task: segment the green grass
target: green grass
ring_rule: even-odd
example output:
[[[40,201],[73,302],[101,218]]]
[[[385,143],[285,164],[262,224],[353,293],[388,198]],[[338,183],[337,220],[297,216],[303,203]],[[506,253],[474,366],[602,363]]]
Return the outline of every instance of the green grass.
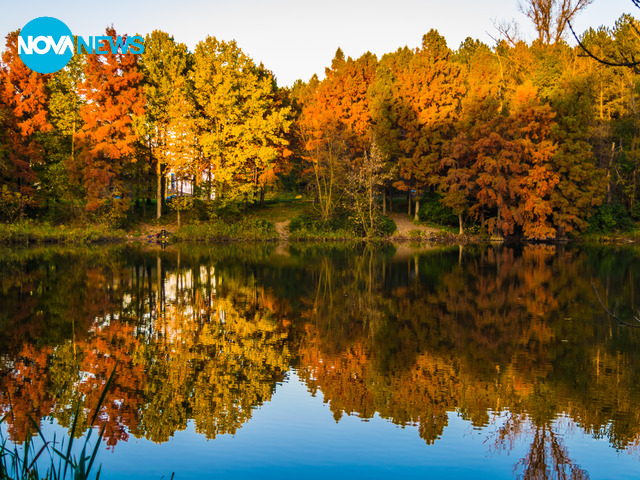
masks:
[[[125,238],[125,232],[117,230],[101,225],[74,226],[54,225],[32,221],[24,221],[19,223],[9,224],[0,224],[0,244],[32,244],[53,243],[76,244],[83,244],[114,241]]]
[[[361,240],[361,238],[354,236],[354,234],[348,231],[340,229],[338,230],[312,229],[302,228],[290,233],[289,239],[295,241],[325,241],[356,240]]]
[[[600,243],[602,242],[607,243],[621,241],[630,241],[635,242],[640,241],[640,227],[635,223],[632,228],[626,231],[611,232],[605,233],[601,233],[585,232],[581,234],[579,238],[588,243]]]
[[[208,242],[233,241],[268,241],[277,240],[279,236],[275,228],[275,223],[284,222],[301,214],[309,205],[309,200],[293,192],[281,192],[265,196],[265,206],[251,205],[245,213],[239,213],[235,216],[210,220],[199,221],[187,216],[183,225],[176,229],[172,237],[172,241],[177,242],[202,241]],[[175,219],[175,212],[164,217],[166,222],[170,222]]]
[[[203,222],[195,222],[181,227],[175,231],[170,240],[176,242],[211,241],[263,241],[276,240],[278,236],[274,223],[268,220],[257,218],[244,218],[237,222],[230,223],[222,220],[215,220]]]
[[[247,218],[254,218],[265,219],[277,223],[289,220],[299,215],[310,205],[310,201],[300,196],[290,192],[286,192],[283,194],[265,198],[265,206],[261,208],[257,207],[248,210],[247,214]]]
[[[414,221],[413,223],[416,225],[424,226],[440,230],[440,231],[456,235],[459,233],[459,227],[455,227],[450,225],[437,223],[428,221]],[[466,228],[465,231],[466,234]]]
[[[348,221],[341,217],[327,226],[310,223],[297,225],[299,219],[309,215],[312,210],[312,200],[295,192],[276,192],[266,194],[264,206],[249,205],[247,212],[243,213],[243,204],[237,204],[220,218],[206,219],[210,213],[196,208],[182,213],[181,218],[182,227],[177,227],[177,212],[166,209],[160,219],[155,218],[155,199],[151,205],[146,205],[146,215],[142,216],[142,206],[135,207],[136,213],[129,218],[126,229],[117,230],[102,224],[72,225],[54,225],[50,223],[32,220],[13,224],[0,224],[0,244],[28,245],[33,244],[87,244],[105,242],[125,241],[132,236],[136,238],[146,236],[149,232],[149,226],[166,228],[172,234],[172,242],[220,242],[243,241],[271,241],[279,238],[274,224],[296,219],[292,224],[292,230],[288,237],[292,241],[328,241],[361,240],[362,236],[354,234]],[[444,234],[457,234],[457,228],[445,225],[437,225],[431,222],[420,222],[415,225],[425,225],[436,228]],[[368,240],[381,240],[393,234],[379,235]],[[421,236],[414,233],[411,238],[420,240]],[[394,203],[402,204],[401,198]]]

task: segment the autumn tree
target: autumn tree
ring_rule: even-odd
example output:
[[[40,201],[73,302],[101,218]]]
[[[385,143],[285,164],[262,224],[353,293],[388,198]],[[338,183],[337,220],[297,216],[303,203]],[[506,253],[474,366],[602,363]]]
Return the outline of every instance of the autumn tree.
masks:
[[[382,233],[376,230],[380,208],[377,199],[378,195],[386,180],[390,178],[389,173],[385,172],[385,158],[375,141],[369,150],[364,152],[364,157],[359,167],[349,172],[347,177],[348,181],[347,194],[350,201],[350,206],[356,219],[356,223],[361,227],[367,237]]]
[[[156,218],[160,218],[164,201],[163,188],[163,181],[169,159],[168,144],[172,141],[170,129],[170,124],[175,121],[172,115],[172,102],[178,101],[176,95],[183,91],[190,65],[191,58],[186,46],[181,43],[176,43],[173,37],[163,31],[156,30],[145,36],[145,50],[140,57],[140,64],[144,78],[143,84],[146,102],[144,130],[145,139],[151,154],[151,162],[155,164],[157,209]]]
[[[640,100],[637,89],[638,73],[635,68],[623,67],[612,67],[600,64],[597,70],[603,70],[609,81],[605,88],[605,104],[610,113],[609,121],[602,122],[599,130],[595,131],[594,137],[600,164],[607,171],[607,189],[606,200],[608,204],[621,203],[631,212],[635,218],[639,218],[637,205],[638,193],[638,167],[640,163],[640,111],[638,107]],[[637,33],[640,23],[628,15],[623,15],[616,23],[610,34],[612,45],[608,45],[610,49],[627,58],[640,57],[640,45],[637,40]]]
[[[84,80],[80,86],[80,90],[86,102],[81,108],[80,114],[84,123],[78,135],[78,146],[80,150],[76,160],[70,166],[85,189],[86,211],[96,213],[106,213],[111,212],[118,218],[128,206],[132,195],[131,186],[127,184],[125,176],[130,166],[137,161],[139,136],[136,130],[136,124],[144,113],[144,99],[141,87],[142,75],[139,67],[137,55],[111,50],[111,46],[104,43],[100,48],[101,55],[87,55],[84,76]],[[114,28],[107,28],[106,33],[115,43],[116,33]]]
[[[37,179],[36,168],[46,160],[46,154],[42,139],[42,134],[52,129],[47,117],[47,105],[49,94],[46,85],[50,75],[45,75],[34,72],[25,65],[18,55],[18,30],[6,36],[6,47],[3,53],[0,68],[0,124],[3,128],[0,134],[0,178],[2,185],[2,202],[8,209],[0,214],[6,218],[10,209],[22,217],[27,206],[36,206],[35,185]]]
[[[273,75],[262,66],[258,66],[233,42],[219,41],[211,36],[198,44],[194,53],[193,79],[199,141],[202,149],[202,163],[198,171],[208,179],[207,197],[214,195],[218,201],[224,203],[231,201],[241,200],[247,203],[251,197],[275,179],[274,173],[286,142],[284,135],[291,123],[289,116],[290,108],[279,105],[276,96],[276,87]]]
[[[180,226],[181,211],[187,210],[193,205],[193,196],[202,161],[202,151],[199,141],[196,115],[194,115],[195,107],[193,85],[189,78],[183,77],[176,82],[168,100],[167,111],[168,115],[167,136],[164,153],[167,166],[175,184],[176,196],[171,204],[171,208],[176,210],[178,226]],[[191,185],[191,196],[185,196],[183,190],[186,185]]]
[[[75,200],[82,197],[82,190],[69,179],[68,165],[75,163],[77,152],[77,135],[82,126],[81,107],[84,102],[80,95],[79,89],[84,71],[85,57],[81,55],[74,55],[66,67],[52,74],[47,86],[50,93],[48,108],[48,115],[52,128],[43,139],[48,151],[46,163],[40,171],[41,187],[38,192],[41,203],[48,207],[48,214],[67,219],[79,213]]]
[[[385,80],[386,85],[377,84],[378,98],[375,119],[381,125],[388,125],[397,136],[394,140],[387,135],[381,136],[380,144],[383,152],[391,156],[398,155],[398,179],[395,183],[396,188],[409,192],[415,188],[418,193],[433,186],[433,176],[439,164],[444,142],[452,137],[454,121],[459,113],[460,100],[464,92],[461,67],[453,62],[451,53],[444,38],[434,29],[423,36],[422,47],[413,53],[401,50],[390,60]],[[417,198],[415,213],[419,210],[419,198]]]
[[[551,137],[557,147],[551,161],[551,169],[558,174],[558,183],[551,194],[551,204],[553,208],[553,222],[558,238],[573,232],[582,231],[587,227],[587,220],[601,202],[605,193],[606,186],[602,181],[603,169],[598,168],[596,155],[590,143],[594,122],[594,106],[597,102],[593,95],[584,95],[589,91],[588,76],[566,74],[557,81],[557,89],[549,99],[550,105],[556,113],[555,121],[556,125],[552,130]]]
[[[485,196],[482,201],[478,201],[480,193],[478,179],[490,157],[497,155],[504,147],[501,135],[503,117],[502,96],[504,86],[499,62],[495,54],[485,45],[467,39],[456,53],[454,59],[464,67],[464,77],[466,93],[461,103],[461,111],[454,128],[457,134],[444,144],[440,162],[435,172],[435,183],[442,198],[442,203],[451,209],[458,216],[459,226],[459,234],[463,234],[464,216],[470,216],[480,219],[483,227],[485,226],[485,209],[497,206]],[[483,195],[489,193],[484,190]]]
[[[516,90],[511,101],[511,113],[509,121],[510,130],[513,136],[510,140],[515,155],[523,167],[515,188],[511,191],[520,197],[517,206],[513,211],[515,222],[520,225],[525,236],[534,239],[546,239],[555,236],[556,231],[552,224],[551,215],[553,211],[551,196],[559,180],[559,176],[551,161],[557,147],[550,134],[554,125],[555,112],[547,105],[541,103],[536,89],[531,84],[525,84]]]
[[[320,218],[325,222],[333,215],[334,211],[341,201],[344,194],[345,182],[347,171],[345,159],[347,155],[348,149],[346,134],[340,130],[339,123],[334,119],[330,120],[322,118],[322,111],[316,100],[320,86],[319,81],[315,75],[304,88],[304,93],[302,93],[303,109],[298,121],[298,133],[304,149],[303,158],[310,166],[309,170],[311,175],[314,194],[319,210]]]
[[[302,98],[302,109],[299,120],[299,129],[312,175],[315,194],[322,221],[328,220],[345,195],[347,176],[353,170],[358,168],[366,150],[372,141],[369,89],[374,80],[377,66],[377,58],[369,52],[354,60],[350,57],[345,58],[343,51],[338,48],[330,68],[325,69],[326,78],[320,82],[316,77],[310,81]]]
[[[487,95],[468,99],[460,125],[460,133],[449,143],[441,164],[444,172],[439,174],[440,190],[444,196],[444,203],[454,209],[459,216],[459,221],[462,229],[462,215],[466,209],[486,227],[490,233],[514,233],[515,224],[513,208],[513,201],[517,187],[517,179],[522,169],[518,157],[511,144],[506,118],[502,111],[501,100],[493,96]]]
[[[385,157],[385,169],[390,178],[385,183],[385,188],[383,192],[383,214],[386,214],[386,192],[389,191],[389,210],[393,212],[392,182],[397,181],[398,169],[403,153],[400,143],[403,137],[403,129],[400,123],[400,117],[405,108],[402,103],[403,101],[399,94],[398,84],[401,73],[411,61],[414,53],[411,49],[405,47],[395,52],[383,55],[379,63],[375,80],[369,89],[372,130],[376,143]]]

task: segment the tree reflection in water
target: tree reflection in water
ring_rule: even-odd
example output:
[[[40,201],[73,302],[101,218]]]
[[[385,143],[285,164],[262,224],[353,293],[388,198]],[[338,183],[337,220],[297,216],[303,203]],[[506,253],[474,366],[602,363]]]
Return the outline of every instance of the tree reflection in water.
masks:
[[[1,410],[12,413],[7,430],[14,440],[24,440],[28,417],[52,417],[66,427],[79,406],[82,426],[117,360],[119,373],[100,416],[110,446],[131,436],[163,443],[193,420],[197,430],[209,438],[235,431],[251,419],[253,409],[270,400],[290,368],[295,368],[312,393],[321,392],[337,422],[345,414],[368,418],[378,415],[398,425],[417,425],[420,437],[429,445],[441,438],[452,411],[478,428],[505,419],[490,441],[498,449],[511,448],[519,439],[531,439],[529,453],[514,467],[521,478],[587,478],[588,474],[572,462],[558,432],[558,422],[570,423],[622,450],[636,448],[640,437],[639,331],[620,327],[603,312],[592,290],[594,282],[608,306],[623,314],[635,311],[638,254],[632,249],[521,247],[459,247],[418,252],[366,246],[291,247],[285,256],[268,246],[234,247],[148,252],[123,248],[73,251],[52,249],[4,252],[0,260],[1,281],[0,316],[2,367]]]

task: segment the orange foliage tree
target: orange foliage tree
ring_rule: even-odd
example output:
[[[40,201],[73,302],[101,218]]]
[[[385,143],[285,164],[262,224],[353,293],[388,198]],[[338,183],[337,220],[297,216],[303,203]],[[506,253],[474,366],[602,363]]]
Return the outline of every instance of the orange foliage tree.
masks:
[[[14,197],[6,201],[17,205],[17,213],[22,216],[27,205],[35,205],[35,190],[34,185],[37,179],[35,168],[45,160],[45,152],[41,139],[41,134],[51,129],[47,116],[47,107],[48,93],[46,89],[46,83],[50,76],[34,72],[24,65],[17,52],[18,30],[6,36],[6,48],[2,55],[2,63],[0,67],[0,123],[2,127],[0,135],[0,178],[8,188],[3,197],[8,194]]]
[[[85,188],[86,211],[103,213],[125,209],[131,196],[126,186],[125,177],[127,166],[136,162],[136,149],[139,138],[135,128],[136,121],[144,112],[144,100],[141,87],[142,75],[139,70],[137,55],[110,51],[101,55],[88,55],[85,70],[85,79],[79,88],[86,101],[81,110],[81,114],[84,124],[78,136],[80,151],[76,165],[70,165]],[[116,33],[113,28],[107,28],[106,35],[116,40]],[[111,46],[104,44],[99,51],[104,52]]]
[[[306,159],[310,165],[317,199],[322,219],[327,221],[342,197],[347,186],[347,172],[351,169],[357,168],[372,141],[371,128],[371,121],[368,91],[375,78],[377,63],[376,56],[368,52],[354,61],[350,56],[345,60],[342,50],[338,49],[330,67],[326,69],[326,78],[320,82],[316,78],[311,80],[304,93],[299,97],[303,104],[298,126],[306,152]]]

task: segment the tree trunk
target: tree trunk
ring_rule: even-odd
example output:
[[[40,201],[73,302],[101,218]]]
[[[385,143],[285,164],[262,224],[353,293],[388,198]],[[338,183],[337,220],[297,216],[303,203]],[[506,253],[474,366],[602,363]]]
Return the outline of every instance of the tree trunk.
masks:
[[[407,194],[408,212],[407,212],[410,217],[411,215],[411,190],[409,189],[407,193]]]
[[[463,235],[463,223],[462,214],[460,214],[458,215],[459,221],[459,235]]]
[[[600,99],[599,97],[600,103],[600,120],[604,120],[603,107],[603,83],[601,80],[600,91]]]
[[[158,159],[157,163],[157,167],[156,171],[157,177],[157,201],[156,218],[159,219],[161,218],[162,210],[162,170],[160,161]]]
[[[164,174],[165,170],[161,165],[161,208],[164,208],[166,205],[166,190],[167,192],[166,178]]]
[[[419,220],[418,214],[419,212],[420,204],[418,195],[416,195],[415,206],[415,211],[414,220],[417,221]]]
[[[501,212],[500,207],[498,204],[497,218],[491,238],[491,241],[504,241],[504,236],[502,235],[501,224]]]
[[[611,177],[611,173],[614,155],[615,147],[615,142],[612,142],[611,153],[607,170],[607,203],[610,204],[612,203],[612,192]]]
[[[386,197],[387,199],[386,192],[386,186],[383,190],[382,213],[384,215],[386,215]]]
[[[633,211],[636,195],[636,184],[637,168],[635,168],[633,172],[632,181],[632,192],[629,211]]]

